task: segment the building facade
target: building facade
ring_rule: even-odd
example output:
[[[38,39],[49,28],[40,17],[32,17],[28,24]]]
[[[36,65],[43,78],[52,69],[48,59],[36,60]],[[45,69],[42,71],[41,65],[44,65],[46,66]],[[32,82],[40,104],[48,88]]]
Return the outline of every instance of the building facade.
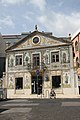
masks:
[[[4,43],[1,33],[0,36],[0,78],[2,78],[3,74],[4,71],[5,73],[5,41]]]
[[[58,96],[58,94],[67,95],[77,95],[78,93],[78,85],[77,76],[74,70],[73,61],[73,55],[71,38],[69,37],[59,38],[52,36],[52,34],[51,33],[39,32],[38,30],[34,30],[36,31],[32,32],[28,35],[21,39],[15,44],[11,46],[6,49],[6,75],[4,81],[4,87],[7,88],[7,98],[30,98],[42,96],[43,97],[49,97],[49,94],[52,88],[53,88]]]
[[[74,54],[74,67],[77,71],[78,77],[78,81],[79,93],[80,95],[80,32],[77,32],[72,38],[73,46],[74,50],[73,48]]]
[[[1,45],[0,50],[0,78],[2,78],[5,71],[5,67],[6,61],[5,63],[6,56],[5,49],[19,41],[20,39],[30,34],[30,32],[26,32],[28,33],[22,33],[19,35],[4,35],[0,34],[0,47]]]

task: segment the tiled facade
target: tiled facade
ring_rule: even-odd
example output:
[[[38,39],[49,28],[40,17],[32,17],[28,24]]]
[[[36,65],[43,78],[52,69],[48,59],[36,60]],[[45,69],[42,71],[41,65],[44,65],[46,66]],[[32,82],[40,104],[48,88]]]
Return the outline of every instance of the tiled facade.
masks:
[[[58,38],[44,32],[35,31],[21,39],[15,44],[6,49],[6,75],[4,81],[4,87],[7,88],[7,97],[10,98],[31,98],[40,96],[45,97],[49,97],[49,94],[52,88],[53,88],[58,96],[58,94],[67,95],[77,95],[79,94],[78,85],[78,81],[76,72],[74,71],[73,60],[73,55],[71,38],[70,37],[66,38]]]
[[[22,33],[19,35],[15,34],[17,35],[4,35],[0,34],[0,78],[4,77],[3,76],[3,72],[5,72],[5,64],[6,54],[5,56],[6,52],[5,54],[5,49],[9,47],[9,46],[14,44],[20,40],[22,38],[30,34],[31,33],[26,32],[28,33]]]

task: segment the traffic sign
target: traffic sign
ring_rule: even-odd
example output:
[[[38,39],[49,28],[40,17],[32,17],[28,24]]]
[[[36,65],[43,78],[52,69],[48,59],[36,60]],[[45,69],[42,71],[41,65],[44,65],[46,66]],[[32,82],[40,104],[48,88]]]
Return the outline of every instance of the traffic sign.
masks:
[[[39,75],[39,70],[36,70],[36,74]]]

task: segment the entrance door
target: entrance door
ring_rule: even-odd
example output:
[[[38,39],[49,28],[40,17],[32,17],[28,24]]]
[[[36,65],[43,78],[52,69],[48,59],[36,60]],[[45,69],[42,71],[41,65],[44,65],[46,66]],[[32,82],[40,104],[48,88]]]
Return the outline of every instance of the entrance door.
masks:
[[[32,94],[41,94],[42,92],[42,76],[32,76]]]
[[[79,87],[79,96],[80,94],[80,85]]]
[[[62,86],[60,85],[61,83],[61,76],[52,76],[52,88],[58,88]]]
[[[15,81],[16,90],[17,89],[23,89],[23,78],[21,76],[20,78],[16,78]]]

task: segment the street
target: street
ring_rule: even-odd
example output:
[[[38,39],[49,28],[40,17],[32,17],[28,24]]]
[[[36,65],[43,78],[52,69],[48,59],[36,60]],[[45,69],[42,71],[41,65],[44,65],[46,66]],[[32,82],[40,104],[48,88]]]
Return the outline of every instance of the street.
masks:
[[[13,100],[1,101],[0,102],[0,120],[80,120],[80,99],[11,99]]]

